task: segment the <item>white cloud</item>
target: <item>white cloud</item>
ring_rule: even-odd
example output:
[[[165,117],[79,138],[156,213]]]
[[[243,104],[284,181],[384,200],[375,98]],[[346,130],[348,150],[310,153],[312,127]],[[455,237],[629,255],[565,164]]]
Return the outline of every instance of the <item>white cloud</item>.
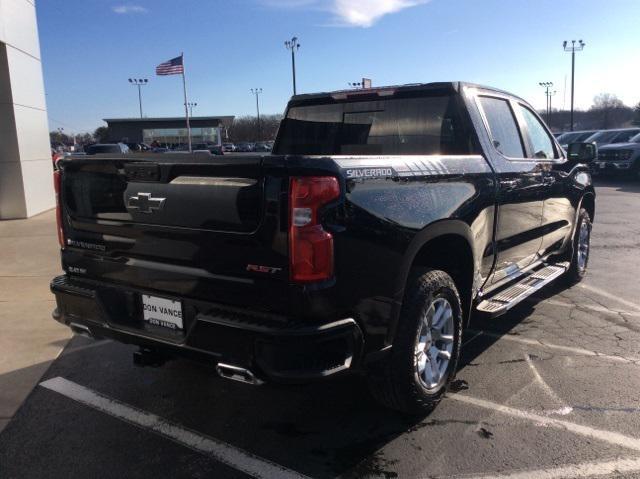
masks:
[[[148,9],[139,5],[120,5],[112,7],[113,12],[120,14],[139,14],[137,13],[143,14],[148,12]]]
[[[334,0],[333,11],[338,22],[347,26],[365,27],[366,28],[371,26],[382,17],[389,14],[424,3],[429,0]]]
[[[337,26],[362,27],[367,28],[373,25],[384,16],[390,14],[395,13],[404,9],[426,3],[431,0],[262,0],[262,3],[270,7],[287,8],[310,8],[328,11],[334,16],[332,25]]]

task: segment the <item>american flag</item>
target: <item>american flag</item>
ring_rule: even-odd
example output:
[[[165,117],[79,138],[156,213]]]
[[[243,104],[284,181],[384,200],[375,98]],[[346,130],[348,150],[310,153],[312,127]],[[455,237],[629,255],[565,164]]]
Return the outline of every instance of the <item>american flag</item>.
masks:
[[[165,75],[182,74],[184,73],[183,58],[182,56],[178,56],[166,62],[159,64],[156,68],[156,75]]]

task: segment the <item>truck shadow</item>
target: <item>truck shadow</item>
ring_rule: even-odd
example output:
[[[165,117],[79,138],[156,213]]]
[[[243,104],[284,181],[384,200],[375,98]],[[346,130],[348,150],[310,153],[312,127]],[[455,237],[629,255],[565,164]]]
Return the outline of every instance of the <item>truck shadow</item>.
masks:
[[[387,459],[381,451],[383,447],[402,436],[426,427],[457,423],[464,426],[476,424],[465,415],[442,411],[444,404],[429,418],[408,417],[378,406],[368,393],[365,380],[358,376],[341,377],[321,383],[299,386],[251,386],[218,378],[213,367],[184,360],[173,361],[158,369],[137,367],[132,364],[133,347],[113,342],[95,342],[75,336],[57,361],[51,366],[44,379],[60,376],[129,405],[158,415],[182,427],[232,445],[263,458],[312,477],[396,477],[394,461]],[[530,302],[515,308],[497,321],[476,318],[472,328],[493,333],[473,340],[464,348],[459,369],[467,367],[484,351],[528,317],[534,305]],[[0,442],[12,443],[21,436],[17,431],[31,427],[30,422],[44,421],[46,417],[23,413],[5,431]],[[104,456],[104,448],[110,448],[108,431],[98,432],[86,444],[85,456],[99,458]],[[63,435],[82,434],[78,412],[56,411],[56,420],[65,423]],[[40,410],[53,393],[37,387],[27,401],[26,411]],[[30,444],[43,452],[40,462],[45,467],[47,454],[74,454],[65,450],[63,437],[56,449]],[[552,287],[537,294],[540,301],[557,293],[560,289]],[[145,464],[142,458],[139,463],[130,465],[132,474],[144,472]],[[97,476],[99,471],[73,471],[87,477]],[[96,470],[104,465],[100,460],[95,460]],[[450,429],[442,429],[444,435]]]

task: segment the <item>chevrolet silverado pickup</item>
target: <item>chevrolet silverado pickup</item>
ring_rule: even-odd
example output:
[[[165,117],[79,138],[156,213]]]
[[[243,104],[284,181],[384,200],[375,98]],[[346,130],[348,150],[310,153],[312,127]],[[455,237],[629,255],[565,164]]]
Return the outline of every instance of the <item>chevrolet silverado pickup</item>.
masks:
[[[272,154],[225,157],[144,154],[115,157],[106,155],[62,160],[53,176],[58,198],[57,221],[64,273],[50,283],[58,304],[52,316],[78,333],[139,346],[133,358],[140,364],[160,364],[168,358],[185,357],[208,362],[220,376],[252,384],[305,382],[350,373],[366,375],[374,397],[389,407],[411,414],[428,412],[440,401],[456,372],[462,334],[473,314],[499,316],[553,280],[579,281],[586,272],[596,197],[588,168],[598,149],[591,143],[574,143],[566,155],[533,108],[520,98],[499,90],[456,81],[298,95],[289,101]]]

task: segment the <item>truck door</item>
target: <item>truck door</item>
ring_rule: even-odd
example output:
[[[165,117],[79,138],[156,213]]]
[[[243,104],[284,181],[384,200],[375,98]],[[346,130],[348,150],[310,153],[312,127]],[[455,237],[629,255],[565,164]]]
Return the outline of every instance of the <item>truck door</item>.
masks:
[[[492,92],[488,94],[481,94],[477,97],[491,145],[488,152],[496,171],[498,188],[497,195],[497,225],[494,245],[496,260],[494,272],[486,285],[491,285],[507,277],[514,276],[536,260],[542,241],[542,233],[541,229],[545,184],[543,168],[540,161],[527,157],[526,141],[516,115],[514,103],[508,98]]]
[[[563,243],[570,235],[575,216],[575,209],[569,196],[572,186],[573,177],[564,172],[562,166],[564,160],[556,143],[537,115],[528,105],[518,102],[517,110],[520,114],[527,133],[529,148],[529,157],[540,161],[543,169],[544,197],[542,220],[543,238],[538,256],[544,256],[560,249]]]

